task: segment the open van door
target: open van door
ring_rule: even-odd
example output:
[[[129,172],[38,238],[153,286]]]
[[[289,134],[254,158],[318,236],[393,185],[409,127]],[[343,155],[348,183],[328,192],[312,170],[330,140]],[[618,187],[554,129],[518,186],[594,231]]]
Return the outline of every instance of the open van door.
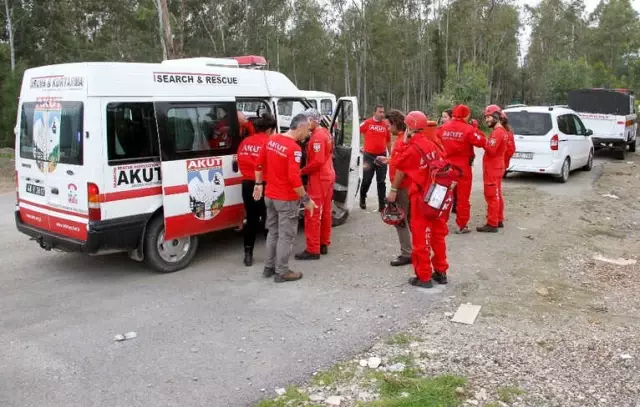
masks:
[[[333,198],[333,227],[345,223],[357,197],[360,186],[360,135],[358,117],[358,103],[356,97],[344,97],[339,99],[331,122],[330,131],[334,141],[334,150],[333,159],[336,176]]]
[[[167,242],[173,240],[174,245],[181,245],[180,239],[205,233],[235,227],[241,225],[244,217],[241,189],[242,178],[234,162],[240,141],[236,102],[235,98],[219,98],[209,101],[176,101],[174,97],[171,101],[154,100],[154,104],[159,136],[163,198],[164,224],[164,236],[158,238]]]

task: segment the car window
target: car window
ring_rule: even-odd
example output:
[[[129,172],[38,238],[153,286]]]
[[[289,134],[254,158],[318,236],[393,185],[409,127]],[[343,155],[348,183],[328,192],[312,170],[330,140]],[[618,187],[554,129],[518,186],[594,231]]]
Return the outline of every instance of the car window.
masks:
[[[580,119],[577,115],[571,115],[573,119],[576,131],[576,133],[575,134],[584,136],[586,133],[586,129],[584,125]]]
[[[514,134],[528,136],[543,136],[549,133],[553,128],[551,115],[547,113],[536,112],[518,111],[506,112],[510,126],[512,127]]]
[[[560,132],[567,135],[574,135],[576,134],[574,121],[572,120],[571,115],[560,115],[557,119],[558,127]]]
[[[153,161],[159,156],[158,137],[154,107],[152,102],[128,102],[126,103],[109,103],[106,110],[107,140],[107,152],[109,164],[113,165],[120,161]]]
[[[329,99],[322,99],[321,102],[321,114],[330,116],[333,114],[332,107],[332,101]]]

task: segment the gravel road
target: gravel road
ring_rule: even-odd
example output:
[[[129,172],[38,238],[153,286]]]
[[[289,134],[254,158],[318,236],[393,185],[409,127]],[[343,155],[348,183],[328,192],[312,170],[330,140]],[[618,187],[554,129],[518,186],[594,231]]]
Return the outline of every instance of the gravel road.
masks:
[[[507,228],[498,235],[452,235],[449,239],[452,284],[426,292],[406,286],[411,269],[391,269],[387,263],[397,250],[395,232],[381,223],[376,213],[355,210],[347,225],[334,229],[334,243],[330,255],[317,262],[292,264],[306,275],[299,283],[275,285],[259,276],[262,267],[243,268],[241,237],[232,232],[209,236],[191,268],[171,275],[158,275],[120,255],[92,258],[74,254],[44,252],[15,230],[13,216],[14,194],[0,195],[0,226],[6,231],[0,238],[0,251],[6,257],[0,274],[0,406],[249,406],[262,397],[272,396],[275,388],[306,381],[313,373],[360,353],[395,331],[412,330],[428,338],[443,354],[473,352],[513,355],[512,364],[522,356],[517,350],[534,340],[522,332],[537,334],[550,344],[559,339],[571,342],[567,352],[591,340],[596,348],[622,354],[625,340],[631,340],[637,320],[626,328],[611,327],[612,332],[627,332],[613,343],[604,318],[594,327],[580,312],[585,296],[590,301],[612,292],[600,288],[569,296],[564,287],[582,286],[586,264],[596,268],[589,256],[597,243],[609,257],[620,245],[637,248],[637,228],[631,225],[623,245],[612,223],[638,216],[635,192],[614,181],[640,175],[637,165],[599,160],[596,165],[631,175],[609,177],[621,199],[603,198],[591,186],[597,172],[573,174],[568,184],[556,184],[546,178],[515,176],[506,181]],[[442,314],[454,309],[462,299],[483,305],[480,320],[472,327],[452,327]],[[474,185],[472,224],[482,224],[484,208],[479,181]],[[615,298],[608,311],[625,321],[636,306]],[[598,397],[614,400],[601,388],[608,380],[598,371],[581,394],[591,397],[588,385],[595,385]],[[137,338],[115,343],[113,335],[135,331]],[[612,218],[606,204],[631,207]],[[538,287],[549,287],[547,298],[535,294]],[[549,394],[566,394],[552,386],[543,386]],[[585,221],[597,210],[601,210],[600,220]],[[505,340],[500,346],[489,345],[499,337]],[[451,364],[443,362],[440,370],[451,369]],[[612,382],[629,376],[611,375]],[[439,322],[443,329],[429,333]],[[621,365],[611,362],[610,373]],[[635,360],[623,362],[635,369]],[[492,384],[478,380],[478,387]],[[460,368],[471,377],[474,371]]]

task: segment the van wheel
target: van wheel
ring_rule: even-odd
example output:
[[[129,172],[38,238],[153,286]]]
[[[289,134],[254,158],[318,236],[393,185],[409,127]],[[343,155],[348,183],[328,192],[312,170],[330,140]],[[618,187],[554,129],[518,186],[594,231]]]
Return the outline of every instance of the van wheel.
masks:
[[[152,268],[159,272],[166,273],[174,272],[182,269],[188,266],[195,256],[198,246],[198,236],[191,236],[164,242],[164,217],[158,216],[152,219],[147,226],[144,243],[145,261]]]
[[[586,165],[581,169],[584,171],[591,171],[593,167],[594,152],[592,149],[589,154],[588,161]]]
[[[562,166],[561,169],[561,173],[560,175],[556,177],[556,181],[560,182],[561,183],[566,183],[569,178],[570,172],[570,159],[568,156],[564,161]]]
[[[633,152],[632,153],[636,152],[636,144],[637,140],[635,138],[629,145],[629,152]]]
[[[623,145],[621,148],[614,150],[614,158],[618,159],[619,160],[623,160],[625,159],[626,151],[626,145]]]

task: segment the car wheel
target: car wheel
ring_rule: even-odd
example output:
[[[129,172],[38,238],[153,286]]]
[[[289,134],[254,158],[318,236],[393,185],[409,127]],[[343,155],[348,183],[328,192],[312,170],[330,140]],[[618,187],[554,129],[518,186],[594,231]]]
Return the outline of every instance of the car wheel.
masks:
[[[561,183],[565,183],[569,179],[570,171],[570,159],[568,156],[564,161],[562,166],[560,175],[556,177],[556,180]]]
[[[342,208],[342,205],[336,204],[335,200],[332,205],[332,227],[340,226],[346,222],[349,216],[349,211]]]
[[[163,273],[171,273],[182,269],[188,266],[194,258],[197,251],[199,241],[197,236],[192,236],[166,241],[164,239],[164,218],[161,216],[156,216],[147,225],[144,242],[145,262],[151,267],[157,271]]]
[[[584,171],[591,171],[593,167],[594,152],[592,149],[589,154],[588,161],[586,165],[581,169]]]
[[[632,153],[636,152],[636,141],[638,141],[634,139],[629,145],[629,152],[633,152]]]

